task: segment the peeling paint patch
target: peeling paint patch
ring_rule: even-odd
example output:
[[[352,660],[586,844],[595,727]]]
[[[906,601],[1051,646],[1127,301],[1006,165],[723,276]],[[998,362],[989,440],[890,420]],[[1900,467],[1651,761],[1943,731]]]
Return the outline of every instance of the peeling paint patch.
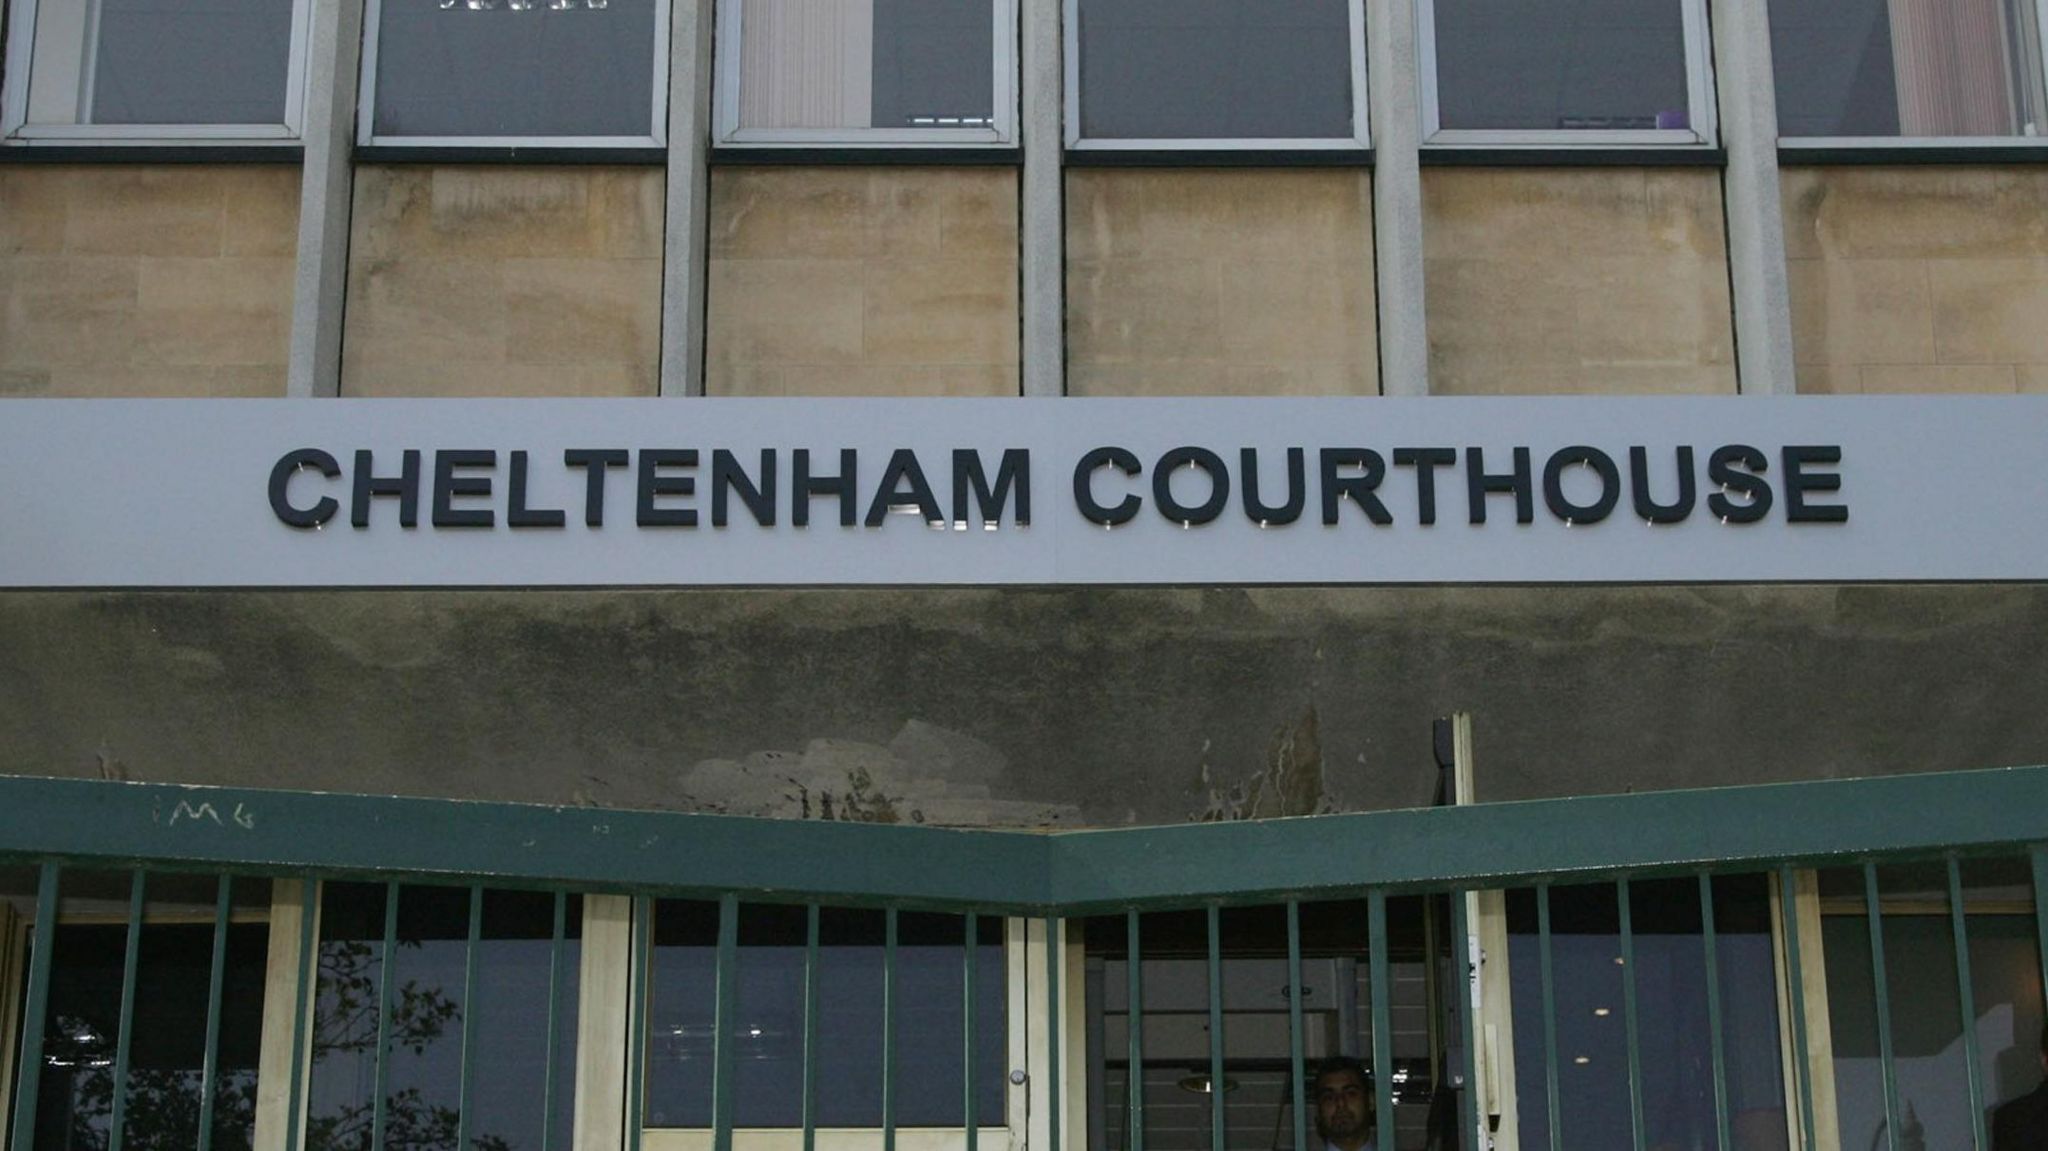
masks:
[[[1276,730],[1267,751],[1264,765],[1249,776],[1225,787],[1215,779],[1206,761],[1201,768],[1202,785],[1207,795],[1207,807],[1190,818],[1198,823],[1322,814],[1339,810],[1336,801],[1325,790],[1318,717],[1314,704],[1310,704],[1297,720]]]
[[[993,747],[967,734],[911,719],[885,745],[842,739],[813,739],[801,751],[761,750],[737,759],[711,759],[698,762],[674,780],[683,804],[698,811],[762,817],[959,826],[1072,824],[1080,821],[1079,805],[998,799],[994,789],[1009,773],[1006,758]]]

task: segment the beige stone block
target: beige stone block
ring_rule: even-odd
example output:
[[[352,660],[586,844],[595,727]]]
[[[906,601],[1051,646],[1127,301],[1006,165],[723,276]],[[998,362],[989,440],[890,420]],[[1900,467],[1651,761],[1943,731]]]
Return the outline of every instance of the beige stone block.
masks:
[[[67,206],[71,199],[71,168],[29,164],[0,167],[0,258],[14,255],[54,253],[62,249]]]
[[[1729,364],[1733,359],[1733,326],[1725,267],[1666,256],[1586,260],[1573,265],[1574,346],[1581,365],[1589,367],[1685,369],[1702,365]]]
[[[2015,366],[2016,390],[2022,394],[2048,394],[2048,365],[2040,364],[2023,364]]]
[[[138,362],[151,365],[228,366],[283,365],[287,358],[290,323],[288,312],[185,311],[148,311],[138,315],[135,354]]]
[[[719,167],[712,171],[710,206],[710,252],[713,259],[855,259],[869,254],[869,203],[871,171],[860,168],[763,167],[753,168]],[[938,246],[939,225],[934,213],[931,245]]]
[[[602,254],[612,258],[658,260],[663,257],[665,232],[665,171],[657,168],[620,168],[594,170],[594,207],[596,222],[602,234]]]
[[[1801,394],[1828,395],[1861,394],[1861,368],[1853,366],[1838,366],[1823,362],[1799,362],[1795,368],[1797,392]]]
[[[1119,259],[1142,259],[1146,257],[1145,194],[1148,173],[1137,170],[1118,172],[1107,169],[1068,168],[1065,175],[1065,240],[1067,261],[1091,263]],[[1169,251],[1168,257],[1186,253]]]
[[[1579,365],[1547,364],[1451,365],[1440,368],[1433,362],[1431,381],[1432,395],[1732,395],[1738,390],[1733,365]]]
[[[510,362],[528,365],[611,364],[637,371],[653,386],[658,372],[660,324],[660,264],[652,260],[515,260],[504,263],[507,314],[506,353]]]
[[[2048,259],[2002,259],[1998,260],[1944,260],[1929,264],[1935,312],[1935,345],[1938,361],[1948,364],[1977,363],[2048,363]]]
[[[604,253],[604,237],[594,206],[594,186],[604,177],[601,171],[568,167],[522,168],[485,165],[430,169],[429,207],[430,241],[436,250],[469,257],[592,256]]]
[[[1378,394],[1375,366],[1364,363],[1241,363],[1210,360],[1157,360],[1140,363],[1104,363],[1069,365],[1068,393],[1075,396],[1169,397],[1174,396],[1353,396]]]
[[[288,257],[181,259],[144,259],[139,262],[138,305],[143,311],[214,312],[289,314],[293,289],[294,260]]]
[[[1921,166],[1898,168],[1854,166],[1786,171],[1782,195],[1789,249],[1795,257],[1988,259],[2020,256],[2048,257],[2048,173],[2032,166],[1976,167]]]
[[[1432,168],[1423,174],[1426,258],[1517,258],[1533,260],[1680,253],[1711,261],[1725,259],[1725,240],[1718,174],[1711,171],[1610,168],[1574,169],[1490,169]]]
[[[503,261],[487,259],[420,259],[352,261],[343,349],[345,379],[355,368],[410,363],[503,362],[508,322]]]
[[[863,359],[874,364],[1015,363],[1019,358],[1018,287],[1014,263],[990,261],[877,260],[865,266]]]
[[[250,166],[221,172],[225,219],[223,253],[232,256],[293,257],[297,250],[297,235],[301,192],[300,171],[295,167]]]
[[[762,370],[742,367],[732,380],[722,382],[714,394],[731,395],[951,397],[1015,396],[1019,388],[1018,368],[1010,365],[821,365],[795,364],[773,369],[772,390],[767,390],[756,374]]]
[[[1069,365],[1223,355],[1220,266],[1206,259],[1081,261],[1068,260],[1067,332]]]
[[[1235,363],[1305,361],[1359,363],[1376,355],[1375,317],[1372,301],[1370,260],[1352,259],[1257,259],[1232,263],[1220,278],[1222,333],[1225,355]]]
[[[1020,235],[1018,174],[1011,169],[964,170],[937,187],[941,224],[940,255],[947,259],[977,259],[1006,260],[1014,264],[1018,258]]]
[[[747,363],[859,363],[863,356],[865,264],[860,260],[712,260],[709,271],[707,354],[712,364]]]
[[[2012,364],[1990,365],[1866,365],[1859,369],[1862,392],[1868,394],[2013,394],[2018,390],[2016,370]]]
[[[138,260],[113,257],[23,256],[4,261],[6,313],[0,324],[0,367],[33,368],[61,365],[127,363],[134,351],[139,272]]]
[[[259,398],[284,396],[286,371],[283,365],[196,365],[152,364],[148,365],[77,365],[52,368],[50,394],[75,397],[166,398]]]
[[[110,167],[78,170],[74,174],[64,233],[64,251],[82,255],[137,256],[212,256],[222,253],[225,233],[225,202],[222,171],[206,167]]]
[[[0,397],[29,397],[51,395],[52,370],[45,368],[0,368]]]
[[[1560,261],[1537,263],[1476,259],[1437,259],[1425,261],[1425,285],[1433,387],[1440,373],[1464,377],[1474,368],[1527,367],[1545,364],[1577,366],[1573,335],[1577,323],[1572,270]]]
[[[1078,169],[1068,173],[1068,253],[1070,259],[1175,259],[1196,252],[1215,259],[1270,259],[1285,255],[1326,258],[1333,253],[1369,249],[1371,210],[1370,175],[1356,170],[1283,171],[1196,169]]]
[[[1815,262],[1823,269],[1819,275],[1794,283],[1795,290],[1820,292],[1821,331],[1815,352],[1828,362],[1844,364],[1928,363],[1934,360],[1934,312],[1928,262],[1913,260],[1858,259]]]
[[[344,375],[342,395],[353,397],[435,397],[458,398],[510,397],[625,397],[654,395],[653,381],[622,364],[544,365],[443,361],[439,362],[402,362],[358,368]]]

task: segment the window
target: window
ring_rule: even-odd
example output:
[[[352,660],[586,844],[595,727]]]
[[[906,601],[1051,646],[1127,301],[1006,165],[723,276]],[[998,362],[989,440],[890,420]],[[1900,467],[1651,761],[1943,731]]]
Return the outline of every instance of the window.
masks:
[[[13,7],[7,36],[6,85],[0,101],[7,136],[20,140],[286,140],[299,134],[308,0],[212,0],[201,6],[174,0],[20,0]]]
[[[1067,128],[1069,145],[1165,148],[1230,146],[1308,148],[1362,147],[1366,134],[1362,0],[1067,0]]]
[[[724,145],[1009,145],[1015,140],[1015,0],[738,0],[719,5],[718,141]]]
[[[1619,146],[1711,144],[1715,140],[1709,48],[1704,0],[1424,0],[1419,12],[1423,65],[1425,141],[1437,145],[1526,146],[1584,145]]]
[[[358,136],[361,144],[621,147],[661,145],[665,120],[668,8],[666,0],[370,0]]]
[[[1820,140],[1902,138],[1929,140],[2031,137],[2043,134],[2045,88],[2036,0],[1779,0],[1769,8],[1781,137]]]

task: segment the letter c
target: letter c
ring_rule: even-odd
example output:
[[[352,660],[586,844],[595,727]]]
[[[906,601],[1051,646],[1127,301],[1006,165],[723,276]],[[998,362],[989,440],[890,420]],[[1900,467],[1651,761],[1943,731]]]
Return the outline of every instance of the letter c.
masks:
[[[1142,464],[1132,452],[1121,447],[1109,446],[1095,449],[1085,454],[1077,464],[1073,477],[1074,498],[1080,511],[1090,522],[1108,527],[1127,523],[1137,515],[1143,502],[1136,495],[1128,495],[1114,508],[1103,507],[1094,497],[1091,484],[1093,472],[1111,464],[1128,476],[1134,477],[1142,473]]]
[[[315,467],[329,480],[341,477],[341,469],[332,454],[316,448],[303,448],[287,453],[275,465],[269,478],[268,495],[270,504],[277,518],[287,525],[301,529],[320,528],[338,513],[339,503],[331,497],[323,496],[309,509],[297,507],[290,502],[288,492],[290,481],[297,472],[308,465]]]

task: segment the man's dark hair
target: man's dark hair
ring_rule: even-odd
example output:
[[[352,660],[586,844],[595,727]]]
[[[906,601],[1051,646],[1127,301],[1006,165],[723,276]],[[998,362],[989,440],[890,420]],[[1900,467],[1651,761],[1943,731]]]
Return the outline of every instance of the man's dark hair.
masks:
[[[1311,1080],[1311,1084],[1318,1084],[1326,1077],[1342,1073],[1349,1073],[1355,1075],[1363,1087],[1370,1087],[1372,1082],[1369,1072],[1362,1061],[1352,1056],[1339,1054],[1327,1057],[1317,1064]]]

